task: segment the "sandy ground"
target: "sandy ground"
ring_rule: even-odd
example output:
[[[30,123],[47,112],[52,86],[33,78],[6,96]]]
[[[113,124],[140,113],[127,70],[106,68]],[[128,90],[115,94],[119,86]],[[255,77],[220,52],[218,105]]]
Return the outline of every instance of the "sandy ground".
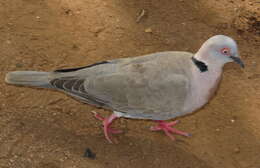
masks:
[[[196,0],[192,1],[184,0],[105,0],[0,0],[0,67],[1,71],[0,92],[0,168],[7,168],[118,168],[140,168],[144,167],[181,168],[260,168],[260,64],[259,48],[260,26],[259,2],[250,0]],[[232,64],[225,66],[222,82],[217,94],[211,102],[197,113],[180,119],[183,122],[176,127],[194,134],[190,139],[178,136],[176,141],[172,141],[162,133],[156,132],[150,132],[148,128],[154,124],[152,121],[121,119],[115,122],[114,126],[124,130],[124,133],[113,137],[117,144],[110,144],[105,140],[102,132],[101,123],[94,119],[90,112],[94,110],[107,116],[109,112],[80,103],[61,93],[48,90],[11,86],[4,83],[4,77],[7,72],[17,70],[52,70],[63,68],[82,66],[104,60],[122,57],[130,57],[159,51],[174,50],[183,50],[195,52],[206,39],[215,34],[226,34],[237,40],[241,55],[246,64],[246,69],[240,69],[238,65]],[[95,154],[95,158],[83,157],[87,147]],[[147,12],[137,24],[136,20],[143,9]]]

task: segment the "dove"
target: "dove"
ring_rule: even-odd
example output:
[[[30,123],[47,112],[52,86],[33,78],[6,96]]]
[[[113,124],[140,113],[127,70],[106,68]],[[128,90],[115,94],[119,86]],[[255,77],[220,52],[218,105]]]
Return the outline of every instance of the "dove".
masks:
[[[229,62],[233,62],[237,63],[244,69],[244,64],[240,58],[236,42],[230,37],[223,35],[215,35],[202,44],[200,48],[196,53],[192,53],[183,51],[168,51],[155,53],[142,56],[116,59],[104,61],[78,68],[62,69],[49,72],[27,71],[16,71],[7,73],[5,80],[8,84],[21,85],[42,88],[47,88],[61,91],[85,103],[109,110],[113,112],[110,116],[105,118],[95,112],[94,116],[102,122],[105,138],[112,144],[111,134],[121,133],[121,131],[111,128],[112,121],[121,117],[136,119],[146,119],[153,120],[158,124],[149,128],[153,131],[162,131],[173,140],[175,139],[174,134],[186,136],[191,135],[173,127],[178,123],[178,120],[174,121],[166,122],[168,120],[187,115],[196,111],[207,103],[214,95],[219,85],[224,65]]]

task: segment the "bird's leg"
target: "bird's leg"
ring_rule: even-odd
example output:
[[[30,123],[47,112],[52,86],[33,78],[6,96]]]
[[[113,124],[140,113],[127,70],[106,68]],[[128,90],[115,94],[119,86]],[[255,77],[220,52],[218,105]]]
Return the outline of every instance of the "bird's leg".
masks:
[[[111,132],[111,134],[115,134],[122,133],[122,131],[120,130],[118,130],[110,128],[110,126],[115,119],[120,118],[114,114],[110,115],[109,117],[105,118],[101,116],[95,112],[93,112],[96,119],[97,118],[99,121],[100,119],[103,123],[103,128],[106,139],[110,142],[108,143],[112,143],[112,141],[109,135]]]
[[[165,131],[163,132],[173,140],[175,140],[174,136],[171,134],[173,133],[188,137],[188,136],[192,136],[188,133],[184,132],[178,130],[174,128],[171,127],[174,126],[179,122],[178,120],[167,123],[167,122],[159,120],[160,121],[155,121],[159,124],[158,125],[151,127],[150,130],[155,131],[162,131],[160,130]]]

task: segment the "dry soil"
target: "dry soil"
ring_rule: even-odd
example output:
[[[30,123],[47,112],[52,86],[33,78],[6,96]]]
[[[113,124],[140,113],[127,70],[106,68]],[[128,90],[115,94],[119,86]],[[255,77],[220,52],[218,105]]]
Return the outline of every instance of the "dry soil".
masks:
[[[161,168],[260,168],[260,58],[259,54],[260,24],[259,1],[245,0],[115,0],[0,0],[0,103],[0,168],[133,168],[153,167]],[[177,140],[172,141],[162,133],[149,132],[149,128],[154,122],[142,120],[119,119],[113,125],[125,131],[124,133],[113,137],[117,144],[109,144],[104,138],[100,122],[94,119],[91,111],[95,111],[105,115],[111,113],[79,102],[61,93],[48,90],[11,86],[4,83],[5,74],[10,71],[19,70],[52,70],[63,68],[82,66],[104,60],[125,57],[131,57],[160,51],[173,50],[182,50],[195,52],[205,40],[216,34],[224,34],[233,37],[238,43],[241,56],[245,62],[246,68],[242,69],[237,65],[231,63],[225,67],[222,81],[217,94],[210,103],[196,113],[179,119],[183,122],[176,127],[194,134],[189,138],[176,136]],[[95,158],[83,157],[87,147],[95,154]],[[137,22],[136,20],[143,9],[145,15]]]

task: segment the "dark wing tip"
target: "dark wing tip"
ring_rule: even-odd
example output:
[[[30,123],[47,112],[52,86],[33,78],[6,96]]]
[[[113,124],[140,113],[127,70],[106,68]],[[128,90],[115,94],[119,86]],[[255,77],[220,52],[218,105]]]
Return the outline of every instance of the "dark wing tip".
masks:
[[[81,67],[75,68],[62,69],[56,70],[53,72],[58,72],[63,73],[68,72],[72,72],[86,68],[88,68],[99,65],[109,63],[108,61],[101,61],[103,62],[98,62],[93,64]]]

